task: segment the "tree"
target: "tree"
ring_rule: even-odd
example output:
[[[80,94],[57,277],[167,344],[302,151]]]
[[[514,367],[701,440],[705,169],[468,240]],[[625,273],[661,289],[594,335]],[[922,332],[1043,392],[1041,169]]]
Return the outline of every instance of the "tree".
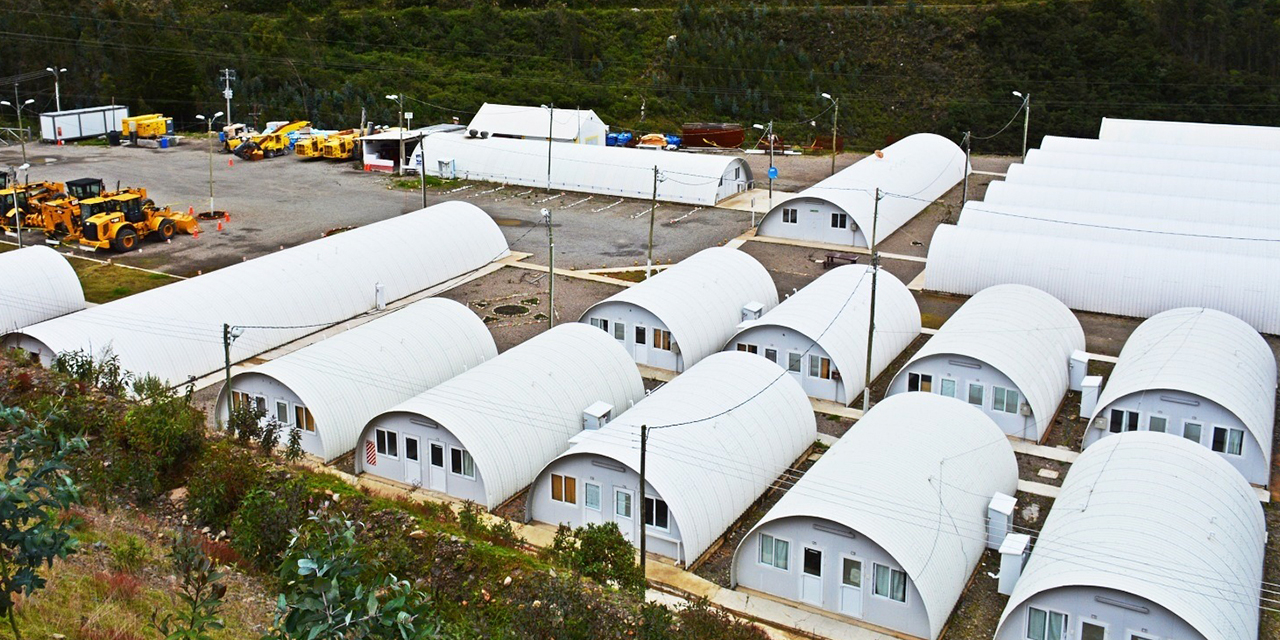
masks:
[[[51,567],[55,558],[64,558],[75,552],[78,542],[71,534],[72,521],[60,518],[60,512],[81,501],[79,488],[67,473],[66,456],[85,449],[85,442],[81,439],[51,438],[42,424],[29,424],[25,413],[19,409],[0,407],[0,423],[6,431],[21,430],[0,448],[0,457],[7,458],[0,487],[0,615],[7,616],[16,640],[21,638],[15,614],[15,597],[19,594],[29,596],[46,585],[46,579],[38,573],[42,565]]]
[[[336,640],[350,638],[369,640],[426,640],[446,637],[426,595],[405,581],[388,574],[370,582],[361,578],[370,563],[377,563],[356,541],[357,524],[339,515],[326,515],[321,511],[311,515],[308,522],[296,532],[279,573],[286,590],[279,595],[273,631],[263,640]]]
[[[226,585],[221,582],[224,574],[214,569],[213,563],[194,534],[184,530],[175,540],[170,553],[170,558],[176,572],[182,579],[178,596],[184,606],[176,613],[171,613],[160,619],[158,610],[152,614],[152,626],[167,640],[211,640],[210,631],[222,629],[225,624],[218,614],[226,592]]]

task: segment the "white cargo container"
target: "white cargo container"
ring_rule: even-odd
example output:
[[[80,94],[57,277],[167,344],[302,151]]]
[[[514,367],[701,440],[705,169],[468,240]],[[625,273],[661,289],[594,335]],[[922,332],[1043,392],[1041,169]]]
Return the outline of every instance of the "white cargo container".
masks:
[[[41,132],[41,139],[46,142],[72,141],[105,135],[109,131],[121,131],[121,119],[129,117],[128,108],[124,106],[103,106],[44,113],[40,114]]]

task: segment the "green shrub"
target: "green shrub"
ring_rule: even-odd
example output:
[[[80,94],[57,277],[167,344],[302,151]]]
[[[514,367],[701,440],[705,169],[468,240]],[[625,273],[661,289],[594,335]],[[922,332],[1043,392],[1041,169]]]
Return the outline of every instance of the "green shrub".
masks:
[[[65,352],[57,355],[51,364],[51,369],[56,372],[65,374],[82,383],[97,388],[104,393],[114,396],[122,396],[129,387],[131,375],[120,367],[118,356],[106,348],[96,359],[92,354],[83,351]]]
[[[482,519],[483,510],[477,503],[466,499],[458,513],[458,521],[460,529],[468,535],[477,536],[487,533],[487,528]]]
[[[109,425],[92,453],[98,466],[94,475],[98,481],[96,488],[101,498],[118,491],[139,502],[147,502],[162,492],[182,484],[191,461],[197,457],[204,443],[204,415],[192,405],[191,388],[179,395],[154,378],[149,377],[138,381],[133,386],[140,399],[127,410],[123,418]]]
[[[225,441],[217,441],[210,444],[193,470],[188,486],[187,506],[199,523],[214,527],[225,528],[229,526],[233,515],[246,495],[256,487],[261,473],[254,456],[245,450]]]
[[[266,414],[265,410],[259,408],[253,403],[244,403],[237,406],[233,406],[230,411],[226,427],[229,435],[237,440],[241,445],[247,446],[262,435],[262,421]]]
[[[562,524],[558,529],[552,545],[548,552],[553,559],[584,576],[602,583],[611,581],[626,589],[641,589],[646,583],[636,560],[636,550],[622,535],[615,522],[601,524],[589,524],[574,530]]]
[[[259,487],[249,492],[240,503],[231,525],[232,545],[240,554],[259,568],[270,569],[277,566],[289,544],[292,530],[303,523],[309,511],[317,506],[318,500],[302,479],[291,478],[270,487]]]
[[[149,550],[140,538],[134,535],[126,534],[120,542],[110,546],[111,559],[110,564],[112,568],[118,572],[130,574],[136,574],[141,568],[150,555]]]

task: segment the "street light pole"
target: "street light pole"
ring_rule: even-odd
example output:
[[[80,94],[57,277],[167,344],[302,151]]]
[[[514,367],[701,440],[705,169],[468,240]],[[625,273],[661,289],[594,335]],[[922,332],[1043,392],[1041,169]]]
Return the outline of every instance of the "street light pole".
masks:
[[[228,421],[233,407],[232,392],[230,385],[231,376],[230,372],[231,366],[231,345],[243,332],[243,328],[223,323],[222,337],[224,349],[224,388],[227,395]]]
[[[404,119],[403,98],[403,94],[392,94],[386,96],[386,98],[397,102],[399,111],[398,130],[399,128],[399,166],[398,175],[403,177],[404,173],[405,155],[404,128]]]
[[[552,213],[549,208],[542,208],[541,213],[547,224],[549,247],[549,269],[548,273],[549,283],[549,310],[548,314],[549,320],[549,328],[554,328],[554,316],[555,312],[554,303],[554,241],[553,236]]]
[[[836,171],[836,157],[838,153],[837,142],[839,100],[834,98],[829,93],[822,93],[821,95],[832,102],[834,106],[832,137],[832,150],[831,175],[834,175]]]
[[[68,70],[65,68],[60,68],[48,67],[45,69],[55,76],[55,107],[57,111],[61,112],[60,97],[60,73]]]
[[[22,108],[33,103],[35,99],[29,99],[24,102],[20,102],[18,95],[18,84],[14,83],[15,102],[11,103],[7,101],[0,101],[0,105],[7,106],[14,106],[17,116],[23,164],[27,164],[28,161],[25,146],[25,130],[22,121]]]
[[[774,161],[774,148],[773,121],[769,121],[767,127],[758,123],[753,125],[754,128],[766,131],[766,137],[769,147],[770,170],[769,173],[769,209],[772,210],[773,198],[773,185]]]
[[[547,105],[541,105],[549,111],[548,141],[547,170],[546,189],[550,194],[552,179],[552,148],[554,129],[554,102]]]
[[[223,112],[217,112],[212,116],[207,118],[202,115],[195,116],[200,120],[206,121],[207,125],[207,135],[209,182],[209,215],[214,216],[214,187],[213,164],[213,146],[212,131],[213,121],[217,118],[223,115]]]
[[[1023,98],[1022,109],[1024,113],[1024,130],[1022,148],[1022,159],[1025,163],[1027,148],[1029,125],[1030,105],[1030,93],[1024,94],[1018,91],[1013,91],[1012,94],[1017,97]]]
[[[652,276],[653,258],[653,244],[654,238],[655,216],[657,204],[657,195],[658,183],[663,179],[660,174],[659,168],[655,165],[653,171],[654,175],[653,180],[653,191],[649,221],[648,254],[646,268],[646,280]]]
[[[971,144],[971,131],[967,131],[964,135],[963,142],[965,149],[966,162],[962,194],[962,205],[967,202],[967,197],[969,184]]]

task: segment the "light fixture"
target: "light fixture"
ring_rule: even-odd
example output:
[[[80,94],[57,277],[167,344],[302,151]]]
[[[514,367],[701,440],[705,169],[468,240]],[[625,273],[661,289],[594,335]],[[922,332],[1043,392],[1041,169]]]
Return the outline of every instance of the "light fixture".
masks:
[[[1018,91],[1012,91],[1012,95],[1013,95],[1020,98],[1024,97],[1022,93]]]

